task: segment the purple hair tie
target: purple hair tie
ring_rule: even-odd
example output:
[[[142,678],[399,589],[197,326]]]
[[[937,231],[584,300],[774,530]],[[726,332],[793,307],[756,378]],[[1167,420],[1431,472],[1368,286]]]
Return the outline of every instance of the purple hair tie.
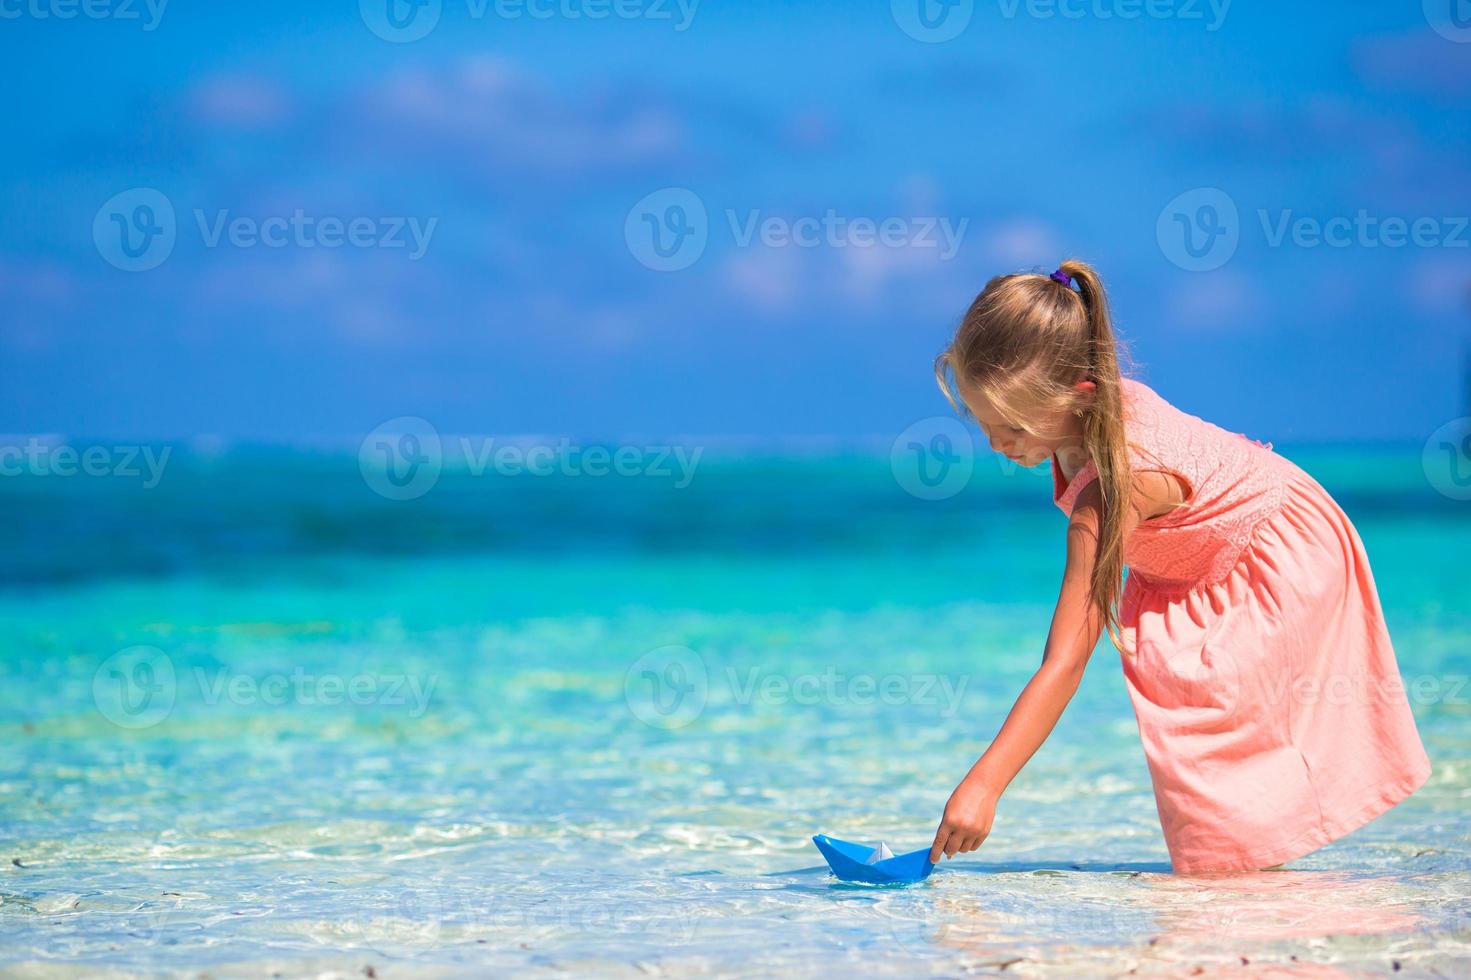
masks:
[[[1072,284],[1073,277],[1059,269],[1050,275],[1051,279],[1064,285],[1070,288]]]

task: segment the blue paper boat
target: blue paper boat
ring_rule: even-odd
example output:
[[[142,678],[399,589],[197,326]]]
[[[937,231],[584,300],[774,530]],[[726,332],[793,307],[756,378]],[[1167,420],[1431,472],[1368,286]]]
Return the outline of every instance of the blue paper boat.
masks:
[[[879,852],[877,848],[835,839],[820,834],[813,837],[814,842],[835,875],[845,881],[859,881],[874,884],[912,883],[926,879],[936,866],[928,860],[929,848],[874,861]]]

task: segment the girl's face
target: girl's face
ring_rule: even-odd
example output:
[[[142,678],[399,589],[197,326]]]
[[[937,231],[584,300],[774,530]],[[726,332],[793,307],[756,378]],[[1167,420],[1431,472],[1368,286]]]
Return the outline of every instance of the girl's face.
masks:
[[[1075,448],[1081,444],[1083,432],[1080,416],[1068,411],[1034,409],[1022,418],[1009,417],[993,404],[978,390],[959,382],[957,387],[964,402],[986,435],[993,450],[1026,467],[1033,467],[1047,461],[1054,452]]]

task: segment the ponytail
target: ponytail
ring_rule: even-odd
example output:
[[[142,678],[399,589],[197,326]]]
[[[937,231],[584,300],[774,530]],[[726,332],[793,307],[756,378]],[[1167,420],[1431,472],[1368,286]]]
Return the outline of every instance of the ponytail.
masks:
[[[1088,377],[1095,385],[1092,404],[1084,414],[1084,445],[1096,468],[1103,505],[1097,555],[1090,584],[1090,596],[1111,639],[1122,649],[1118,608],[1123,574],[1126,518],[1131,499],[1131,472],[1124,421],[1119,353],[1102,281],[1091,266],[1074,258],[1062,262],[1059,271],[1073,278],[1086,315]]]
[[[950,345],[935,361],[935,378],[953,405],[959,406],[958,386],[961,380],[980,389],[996,405],[1025,403],[1076,412],[1083,417],[1084,450],[1096,467],[1102,503],[1097,556],[1089,585],[1090,599],[1111,639],[1119,646],[1125,527],[1131,500],[1131,474],[1124,422],[1121,359],[1122,349],[1113,331],[1104,287],[1095,269],[1080,260],[1067,259],[1053,275],[1030,273],[995,276],[970,305]],[[1095,383],[1091,401],[1085,399],[1076,386],[1083,379]]]

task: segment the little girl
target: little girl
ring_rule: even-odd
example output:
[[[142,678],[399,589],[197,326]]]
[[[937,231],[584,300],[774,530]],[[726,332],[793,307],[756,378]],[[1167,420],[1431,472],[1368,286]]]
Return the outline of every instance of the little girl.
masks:
[[[943,391],[976,418],[994,450],[1027,467],[1051,460],[1054,502],[1068,515],[1065,571],[1042,662],[995,738],[951,795],[933,844],[930,860],[976,849],[990,832],[998,797],[1050,733],[1081,679],[1086,662],[1105,627],[1120,652],[1174,872],[1259,870],[1302,856],[1378,817],[1425,783],[1431,768],[1408,706],[1364,547],[1346,515],[1313,478],[1267,446],[1185,414],[1138,381],[1121,377],[1103,285],[1092,267],[1070,259],[1054,274],[1001,275],[987,283],[934,367]]]

